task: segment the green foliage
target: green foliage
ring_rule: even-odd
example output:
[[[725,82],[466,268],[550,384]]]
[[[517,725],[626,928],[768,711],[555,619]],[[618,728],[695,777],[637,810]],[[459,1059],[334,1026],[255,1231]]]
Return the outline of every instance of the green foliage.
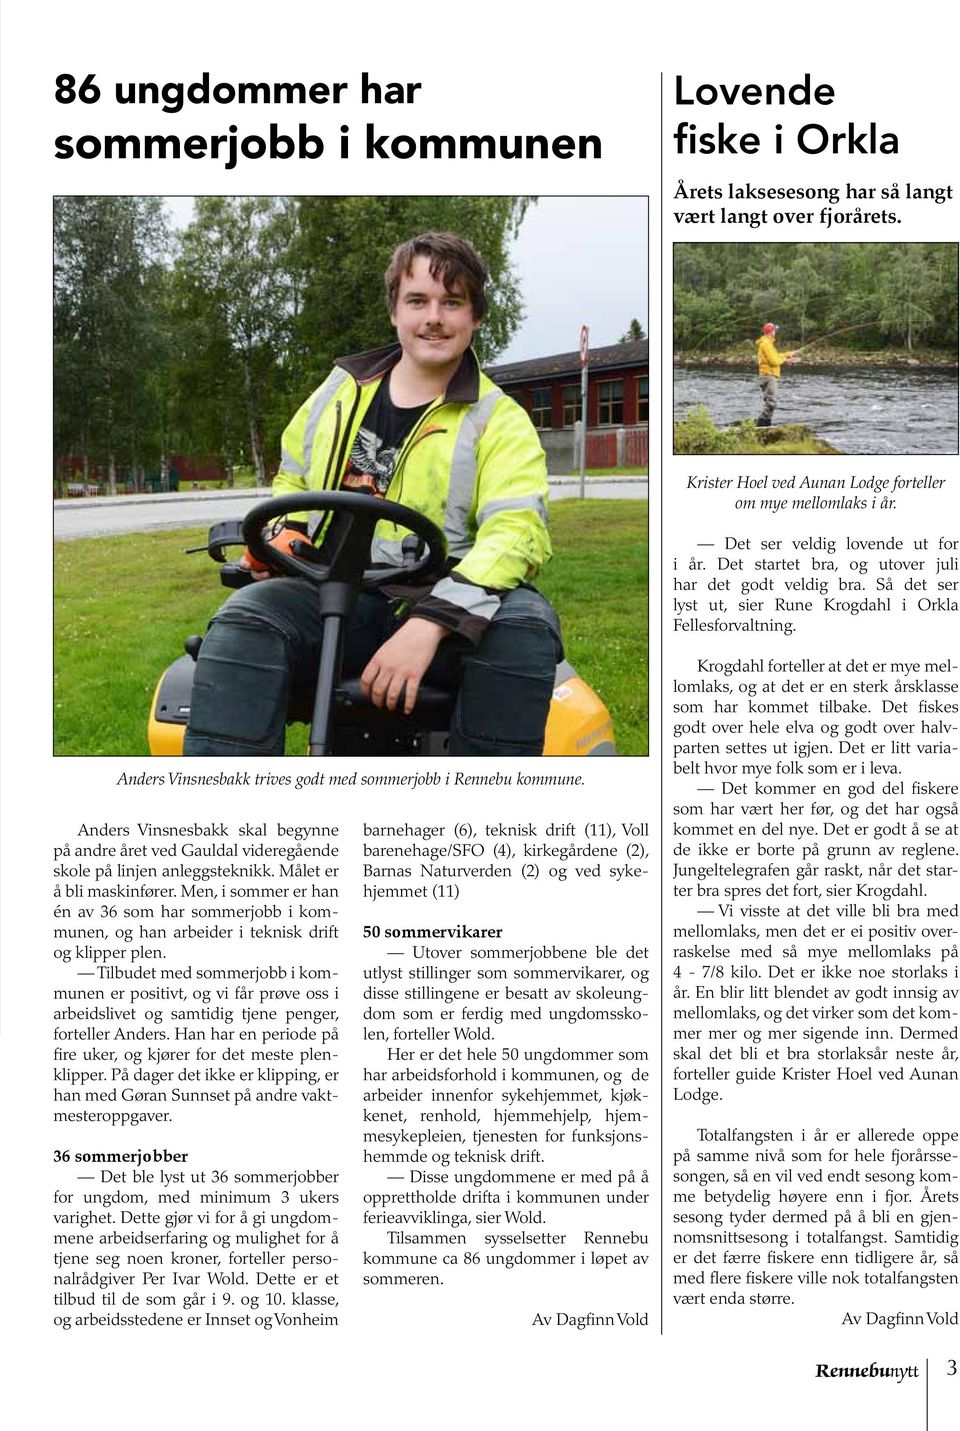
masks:
[[[187,369],[199,369],[200,385],[213,410],[207,409],[207,422],[213,414],[222,426],[210,432],[228,463],[234,451],[246,448],[261,482],[267,481],[266,422],[271,393],[284,384],[278,380],[290,347],[297,318],[298,277],[293,257],[297,228],[294,201],[262,197],[233,198],[205,197],[195,200],[195,219],[183,233],[173,275],[179,310],[192,336]]]
[[[676,290],[674,298],[674,321],[675,341],[681,348],[710,349],[723,346],[731,329],[735,324],[735,314],[725,296],[718,291],[702,295],[688,290]]]
[[[632,318],[628,327],[625,333],[620,336],[619,342],[624,343],[643,340],[647,336],[642,325],[638,319]]]
[[[152,465],[159,457],[158,430],[163,412],[157,375],[161,357],[154,337],[163,324],[163,261],[168,239],[161,199],[104,196],[57,198],[54,208],[54,355],[56,383],[54,422],[55,451],[76,458],[86,472],[98,464],[112,488],[119,468]]]
[[[933,310],[938,300],[938,274],[924,259],[916,246],[903,246],[896,254],[887,274],[881,297],[882,301],[880,316],[883,332],[912,351],[915,339],[929,335],[937,323],[937,317]],[[935,343],[935,336],[929,340]]]
[[[843,329],[830,341],[853,352],[875,350],[893,344],[913,350],[921,339],[930,347],[955,353],[957,340],[958,275],[956,245],[933,243],[839,243],[715,244],[695,243],[674,246],[674,343],[676,350],[720,350],[756,338],[764,321],[775,321],[781,326],[780,346],[798,346]]]
[[[146,755],[146,723],[154,689],[163,670],[182,652],[185,635],[202,632],[225,596],[212,563],[202,555],[184,556],[185,548],[205,544],[206,532],[195,529],[57,543],[55,550],[55,752],[67,755]],[[552,507],[551,525],[556,555],[538,583],[560,612],[568,656],[610,707],[622,754],[647,754],[648,646],[647,619],[647,501],[568,500]],[[294,727],[288,738],[288,753],[303,753],[303,730]]]
[[[722,430],[715,425],[706,407],[698,404],[684,419],[674,424],[674,452],[678,455],[718,455],[736,451],[737,434],[730,430]]]
[[[717,428],[705,407],[699,405],[674,425],[674,452],[678,455],[834,455],[838,451],[816,437],[809,429],[799,424],[781,425],[773,429],[758,429],[754,420],[747,420],[723,429]]]

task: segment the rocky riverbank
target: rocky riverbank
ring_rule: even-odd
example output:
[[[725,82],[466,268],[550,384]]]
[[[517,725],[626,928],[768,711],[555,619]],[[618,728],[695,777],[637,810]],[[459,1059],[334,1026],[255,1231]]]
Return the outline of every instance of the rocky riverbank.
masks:
[[[823,440],[807,425],[795,423],[779,424],[768,428],[758,427],[752,419],[720,427],[713,422],[704,408],[695,408],[685,419],[674,423],[674,453],[678,455],[790,455],[797,456],[842,455],[841,451]]]

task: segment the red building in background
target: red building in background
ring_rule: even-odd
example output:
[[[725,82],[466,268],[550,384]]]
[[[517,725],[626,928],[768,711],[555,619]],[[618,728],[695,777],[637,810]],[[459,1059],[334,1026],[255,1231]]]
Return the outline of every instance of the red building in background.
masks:
[[[590,349],[587,423],[588,429],[604,427],[630,427],[647,424],[649,412],[649,342],[645,339]],[[490,377],[525,407],[539,429],[571,428],[581,417],[581,374],[579,352],[575,351],[521,362],[496,365],[487,369]]]
[[[587,409],[587,466],[647,465],[649,404],[649,341],[643,338],[589,350]],[[572,467],[577,461],[573,440],[576,425],[581,419],[581,368],[578,350],[552,356],[492,366],[486,369],[490,377],[525,408],[539,432],[553,471],[556,461]]]

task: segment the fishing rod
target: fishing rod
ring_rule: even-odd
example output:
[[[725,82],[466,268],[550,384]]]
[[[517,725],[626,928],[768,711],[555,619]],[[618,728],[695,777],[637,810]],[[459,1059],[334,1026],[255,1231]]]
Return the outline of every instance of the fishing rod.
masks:
[[[806,343],[797,348],[791,350],[791,358],[797,354],[832,338],[838,336],[870,326],[880,326],[878,319],[854,325],[849,325],[836,330],[832,330],[828,333]],[[751,337],[746,337],[739,342],[743,346],[752,346],[755,340]]]
[[[871,326],[879,326],[877,319],[867,322],[849,326],[834,330],[791,351],[791,358],[795,357],[798,353],[826,341],[830,338]]]
[[[792,360],[799,353],[824,342],[831,338],[872,326],[881,326],[879,319],[847,326],[831,331],[792,350],[790,356]],[[746,337],[738,341],[738,346],[753,346],[754,339]],[[693,352],[701,349],[707,340],[702,340],[694,346]]]

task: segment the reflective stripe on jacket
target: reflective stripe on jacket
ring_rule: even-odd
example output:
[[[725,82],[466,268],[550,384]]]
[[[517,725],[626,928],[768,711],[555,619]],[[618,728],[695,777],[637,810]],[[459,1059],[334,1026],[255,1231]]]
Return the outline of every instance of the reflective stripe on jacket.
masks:
[[[445,393],[429,405],[401,446],[386,498],[416,508],[445,532],[453,567],[417,608],[417,612],[477,641],[500,604],[497,594],[535,576],[551,555],[547,521],[548,486],[545,455],[527,413],[482,373],[472,350],[467,350]],[[281,465],[273,484],[274,494],[338,488],[361,422],[382,380],[401,357],[401,348],[394,346],[340,359],[325,381],[301,407],[283,433]],[[398,562],[404,530],[385,520],[376,527],[372,560]]]

